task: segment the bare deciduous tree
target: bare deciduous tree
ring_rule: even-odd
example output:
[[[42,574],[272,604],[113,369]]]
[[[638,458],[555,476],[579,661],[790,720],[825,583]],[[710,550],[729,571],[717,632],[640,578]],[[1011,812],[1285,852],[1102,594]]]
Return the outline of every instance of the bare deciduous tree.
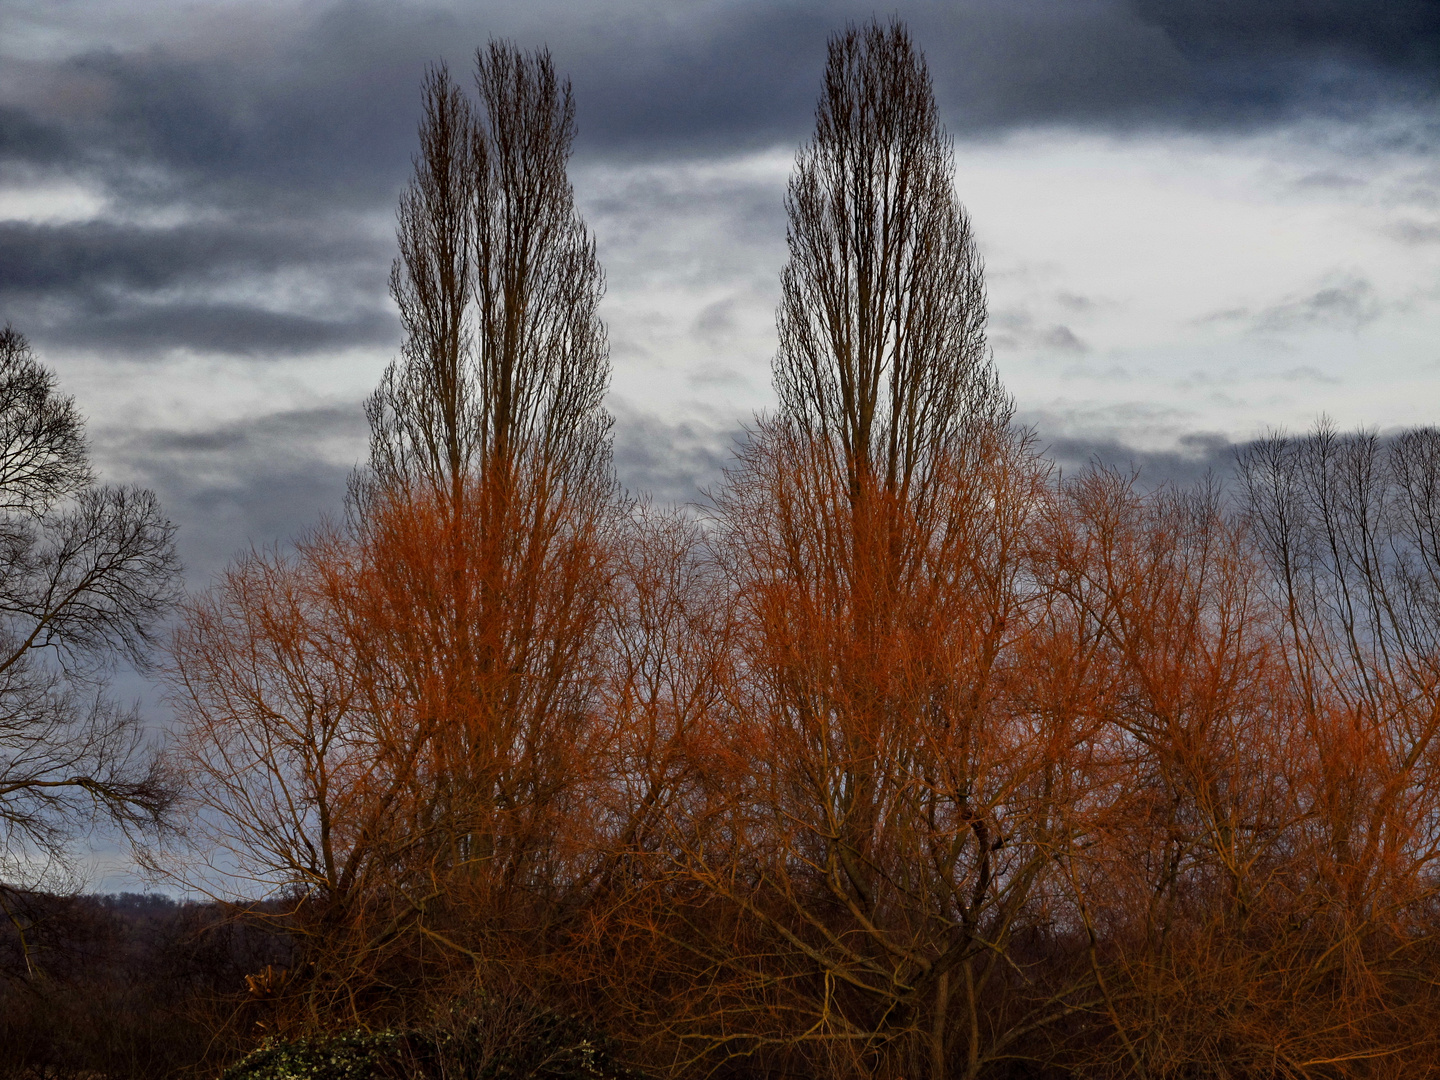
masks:
[[[609,376],[608,343],[596,310],[604,285],[593,242],[577,212],[566,170],[574,136],[574,108],[568,84],[557,77],[549,55],[493,41],[476,59],[477,108],[438,69],[427,79],[421,155],[400,211],[400,249],[391,284],[407,330],[404,357],[388,371],[367,409],[372,425],[371,471],[357,484],[360,533],[387,589],[395,676],[412,691],[416,722],[429,727],[436,835],[449,833],[447,859],[489,897],[476,904],[494,907],[545,845],[579,753],[592,723],[602,600],[611,574],[604,564],[618,506],[610,459],[610,418],[601,407]]]
[[[1015,662],[1038,600],[1026,571],[1026,536],[1043,504],[1046,472],[1024,434],[1009,427],[1011,409],[989,362],[980,261],[952,185],[953,166],[922,59],[899,23],[853,28],[832,39],[814,139],[801,150],[787,201],[791,258],[783,274],[775,375],[780,415],[762,421],[719,497],[717,548],[738,602],[727,727],[739,772],[714,785],[682,846],[685,873],[733,914],[713,921],[722,936],[697,945],[729,1003],[683,1037],[709,1055],[786,1053],[817,1071],[970,1077],[1012,1050],[1017,1032],[1065,1014],[1065,999],[1012,1001],[1011,944],[1030,916],[1029,900],[1048,862],[1053,818],[1048,798],[1074,739],[1062,710],[1014,711]]]
[[[311,1019],[358,1014],[356,1000],[380,985],[379,957],[413,948],[467,967],[542,952],[567,890],[591,871],[576,855],[574,836],[592,825],[576,794],[598,762],[601,647],[619,502],[610,462],[610,419],[601,406],[609,375],[607,342],[596,309],[604,286],[593,243],[577,213],[566,170],[574,134],[573,101],[547,54],[494,43],[477,55],[477,105],[439,67],[427,76],[415,176],[401,201],[392,288],[406,333],[403,350],[365,406],[372,433],[370,462],[352,482],[348,531],[311,537],[292,564],[257,556],[238,565],[210,598],[191,604],[175,647],[182,758],[208,794],[211,838],[237,845],[250,872],[297,897],[296,917],[330,919],[323,936],[347,957],[326,967],[334,994],[312,979]]]
[[[889,490],[908,490],[917,479],[923,492],[929,466],[964,449],[972,426],[1007,422],[1012,410],[989,361],[985,336],[986,308],[982,263],[953,185],[953,151],[939,120],[927,69],[904,28],[899,23],[853,28],[832,40],[813,139],[800,152],[787,197],[790,259],[783,273],[778,322],[780,345],[773,369],[782,418],[834,457],[853,493],[867,478]]]
[[[1306,437],[1263,439],[1240,457],[1239,469],[1248,521],[1272,578],[1272,595],[1289,687],[1312,748],[1312,766],[1303,786],[1307,826],[1300,866],[1311,906],[1302,924],[1310,937],[1316,972],[1344,1004],[1344,1020],[1316,1026],[1314,1036],[1289,1035],[1299,1050],[1346,1059],[1384,1058],[1400,1072],[1422,1045],[1434,1046],[1432,978],[1425,966],[1435,956],[1434,913],[1440,880],[1440,629],[1440,432],[1421,428],[1385,440],[1368,431],[1343,436],[1324,422]]]
[[[424,1008],[423,999],[539,993],[602,1017],[647,1063],[672,1074],[1001,1078],[1032,1070],[1100,1077],[1392,1077],[1434,1060],[1440,853],[1440,435],[1266,440],[1240,462],[1248,513],[1231,514],[1217,486],[1139,493],[1132,479],[1097,468],[1057,482],[1014,417],[986,348],[984,282],[922,58],[899,23],[853,27],[832,39],[814,136],[797,157],[774,369],[779,411],[759,421],[704,521],[623,504],[611,474],[600,270],[566,178],[574,109],[547,56],[495,43],[477,57],[477,100],[436,69],[428,78],[415,179],[402,201],[392,289],[407,330],[404,350],[368,404],[372,459],[354,482],[347,527],[316,530],[288,557],[251,555],[187,609],[174,647],[179,749],[207,814],[195,834],[291,903],[267,906],[304,940],[294,971],[267,970],[252,981],[297,1026],[368,1023]],[[69,510],[28,502],[4,520],[6,582],[70,582],[88,505],[87,476],[50,467],[79,434],[65,403],[53,403],[0,466]],[[61,647],[55,678],[82,679],[98,649],[144,645],[140,602],[114,587],[79,617],[26,615]],[[51,400],[44,377],[20,372],[16,400]]]
[[[577,212],[566,170],[574,136],[574,107],[568,82],[558,80],[547,50],[528,55],[502,42],[477,53],[478,112],[442,66],[431,73],[424,86],[425,114],[413,181],[400,202],[398,235],[400,250],[390,281],[406,333],[402,361],[391,365],[366,408],[372,425],[371,478],[382,486],[411,488],[420,481],[456,500],[467,481],[510,470],[531,472],[545,504],[563,490],[598,486],[608,496],[610,419],[601,406],[609,378],[608,345],[596,311],[604,286],[593,242]]]
[[[65,867],[71,838],[100,820],[130,828],[156,826],[172,800],[171,786],[153,756],[144,751],[140,716],[106,696],[106,677],[117,658],[143,668],[152,640],[152,626],[175,599],[177,567],[172,530],[152,493],[135,488],[94,487],[84,444],[82,422],[70,399],[55,394],[53,375],[34,359],[24,338],[8,327],[0,335],[0,623],[0,874],[17,881],[33,880],[49,865]]]
[[[34,515],[59,498],[79,491],[92,480],[83,438],[83,421],[70,398],[56,394],[54,375],[35,360],[25,338],[7,324],[0,332],[0,501],[0,509]]]

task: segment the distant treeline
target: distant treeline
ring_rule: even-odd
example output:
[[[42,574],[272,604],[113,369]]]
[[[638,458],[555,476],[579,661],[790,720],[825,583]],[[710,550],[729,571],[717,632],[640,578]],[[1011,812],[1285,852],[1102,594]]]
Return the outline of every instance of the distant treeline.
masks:
[[[292,949],[283,929],[256,918],[236,919],[236,911],[205,903],[178,903],[167,896],[134,894],[58,896],[4,888],[0,893],[6,918],[0,921],[0,1077],[17,1078],[101,1076],[122,1080],[214,1075],[256,1041],[245,977],[268,967],[290,964]]]

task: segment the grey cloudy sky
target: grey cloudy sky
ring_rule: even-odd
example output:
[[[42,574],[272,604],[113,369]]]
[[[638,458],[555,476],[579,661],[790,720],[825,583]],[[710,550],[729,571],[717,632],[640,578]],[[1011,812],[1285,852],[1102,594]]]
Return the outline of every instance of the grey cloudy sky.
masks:
[[[592,3],[0,0],[0,316],[27,334],[89,416],[96,457],[107,477],[153,485],[178,524],[192,584],[200,584],[238,548],[282,540],[340,503],[346,475],[365,450],[360,402],[398,346],[398,325],[385,291],[396,197],[409,172],[423,66],[442,58],[459,74],[491,35],[548,47],[574,82],[581,134],[572,177],[608,273],[618,463],[629,486],[680,500],[714,478],[737,426],[770,402],[768,367],[785,234],[781,198],[797,144],[808,134],[828,34],[877,10],[861,3],[641,2]],[[1274,426],[1304,427],[1325,411],[1343,425],[1405,426],[1440,420],[1440,6],[1430,0],[904,0],[892,4],[927,53],[946,124],[956,138],[957,183],[988,262],[995,359],[1025,418],[1066,463],[1100,454],[1181,478],[1226,461],[1229,446]]]

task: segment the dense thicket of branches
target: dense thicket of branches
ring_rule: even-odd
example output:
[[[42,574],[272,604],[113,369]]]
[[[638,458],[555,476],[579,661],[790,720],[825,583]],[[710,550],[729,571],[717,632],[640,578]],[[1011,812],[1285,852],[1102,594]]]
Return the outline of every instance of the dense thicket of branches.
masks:
[[[1440,435],[1275,437],[1243,455],[1235,489],[1139,491],[1130,478],[1097,468],[1060,480],[1013,419],[986,348],[983,277],[922,57],[899,24],[854,27],[832,40],[814,138],[801,149],[787,200],[790,225],[774,373],[780,408],[760,421],[700,520],[624,502],[610,474],[599,267],[565,179],[574,110],[547,57],[494,44],[477,58],[477,100],[434,72],[392,280],[407,343],[371,401],[372,460],[356,478],[346,525],[316,530],[289,555],[251,554],[187,607],[172,653],[180,732],[173,759],[191,780],[195,849],[212,855],[211,888],[267,892],[296,954],[250,983],[268,1030],[312,1032],[413,1020],[462,1002],[510,1000],[583,1015],[647,1069],[679,1076],[1258,1078],[1421,1075],[1440,1066],[1436,889],[1440,830]]]

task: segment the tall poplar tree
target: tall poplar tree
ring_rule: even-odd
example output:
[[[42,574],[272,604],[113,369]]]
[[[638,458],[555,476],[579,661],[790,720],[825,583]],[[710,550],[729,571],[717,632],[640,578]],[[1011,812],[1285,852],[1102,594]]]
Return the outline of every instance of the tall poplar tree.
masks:
[[[787,198],[790,258],[783,272],[774,375],[780,410],[760,423],[719,498],[719,545],[739,603],[731,726],[744,777],[718,793],[687,853],[689,872],[732,907],[752,938],[744,949],[713,945],[729,992],[767,1003],[748,1015],[756,1027],[712,1032],[716,1047],[793,1054],[828,1072],[939,1077],[976,1074],[1007,1045],[990,1024],[1010,991],[1009,947],[1045,861],[1045,787],[1065,738],[1025,738],[1006,701],[1034,594],[1024,568],[1024,540],[1040,505],[1046,478],[990,363],[981,259],[953,185],[953,157],[922,57],[901,24],[855,26],[831,40],[814,137],[800,149]]]
[[[428,77],[415,176],[400,202],[397,258],[390,282],[406,333],[403,350],[366,406],[372,429],[370,468],[355,486],[355,520],[376,573],[378,624],[390,627],[376,662],[390,670],[398,708],[408,712],[425,740],[416,821],[432,875],[440,870],[470,890],[470,911],[495,915],[536,894],[562,892],[567,871],[555,864],[593,718],[597,633],[608,576],[603,562],[618,500],[610,464],[610,419],[601,406],[609,378],[608,345],[597,310],[604,283],[594,244],[577,211],[566,170],[576,128],[570,85],[557,77],[550,56],[493,41],[476,59],[476,105],[439,68]]]

